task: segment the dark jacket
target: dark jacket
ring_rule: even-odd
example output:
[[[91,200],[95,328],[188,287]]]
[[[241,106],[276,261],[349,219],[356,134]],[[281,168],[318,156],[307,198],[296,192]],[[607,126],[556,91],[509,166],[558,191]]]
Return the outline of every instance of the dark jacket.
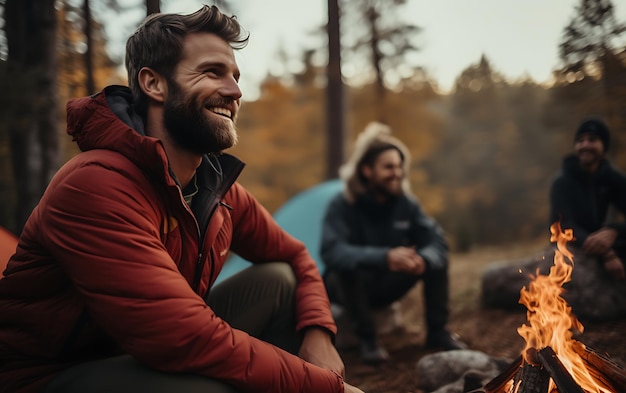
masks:
[[[330,203],[324,218],[321,245],[321,256],[328,269],[348,270],[362,268],[370,268],[387,269],[387,254],[390,248],[401,246],[415,247],[418,254],[425,259],[428,269],[447,269],[447,254],[448,246],[441,228],[430,217],[426,216],[415,199],[409,196],[402,195],[391,199],[383,205],[376,203],[370,194],[361,194],[354,203],[348,202],[344,194],[338,194]]]
[[[571,155],[564,158],[562,169],[553,180],[550,191],[550,224],[560,221],[562,229],[572,228],[575,239],[574,245],[581,246],[590,233],[598,230],[605,225],[614,228],[618,231],[618,239],[626,239],[626,224],[622,221],[611,221],[609,215],[611,205],[623,214],[626,214],[626,176],[620,171],[611,165],[608,160],[603,160],[596,172],[591,174],[584,171],[580,168],[578,157]]]
[[[340,169],[340,177],[343,182],[343,191],[330,202],[324,217],[320,252],[322,260],[328,268],[346,270],[369,267],[370,268],[387,269],[387,253],[390,248],[401,246],[412,246],[425,259],[428,269],[446,269],[448,246],[442,230],[433,219],[425,215],[413,194],[407,175],[402,179],[402,195],[393,198],[383,205],[376,203],[358,172],[359,163],[372,145],[381,142],[391,144],[401,151],[404,158],[404,170],[406,175],[410,169],[410,152],[400,140],[392,136],[390,127],[374,122],[369,124],[356,140],[354,150],[347,162]]]
[[[191,208],[185,203],[180,188],[170,173],[167,157],[160,140],[143,135],[141,122],[131,110],[129,89],[121,87],[110,87],[96,96],[73,100],[68,103],[68,130],[83,151],[59,170],[26,224],[15,254],[11,259],[0,283],[0,392],[35,392],[62,370],[78,363],[125,353],[130,354],[147,366],[166,372],[194,373],[227,381],[241,391],[286,392],[343,392],[341,377],[231,327],[214,314],[203,300],[221,270],[230,249],[254,263],[285,261],[291,265],[297,279],[297,329],[318,325],[336,332],[324,286],[315,263],[302,243],[282,230],[263,207],[235,180],[244,165],[229,154],[206,158],[197,172],[199,191],[194,197]],[[223,175],[211,168],[221,166]]]

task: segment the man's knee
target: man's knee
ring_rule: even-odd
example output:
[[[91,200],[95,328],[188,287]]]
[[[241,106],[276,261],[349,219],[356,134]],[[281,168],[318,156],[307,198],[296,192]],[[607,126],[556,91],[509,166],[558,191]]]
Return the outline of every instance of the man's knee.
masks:
[[[289,264],[280,262],[273,262],[251,266],[250,277],[253,277],[257,287],[257,294],[260,296],[270,297],[282,309],[289,309],[294,306],[297,287],[297,280],[293,271]]]
[[[295,289],[297,282],[295,275],[290,265],[286,263],[275,262],[254,266],[258,267],[258,271],[254,274],[258,274],[258,279],[268,281],[275,283],[275,285],[286,288],[291,288]]]
[[[198,375],[192,374],[167,373],[158,371],[143,365],[129,355],[115,357],[98,360],[77,365],[63,372],[43,389],[43,393],[80,393],[84,392],[99,393],[115,392],[120,393],[134,393],[147,391],[154,393],[176,393],[180,392],[193,393],[213,392],[218,393],[238,393],[235,388],[222,382]]]

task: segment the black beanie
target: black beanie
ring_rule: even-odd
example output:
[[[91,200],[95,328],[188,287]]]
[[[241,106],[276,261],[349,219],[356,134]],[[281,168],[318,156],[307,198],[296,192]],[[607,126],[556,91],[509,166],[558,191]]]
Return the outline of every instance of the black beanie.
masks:
[[[576,132],[574,140],[578,139],[581,134],[589,133],[595,135],[602,141],[604,148],[605,152],[609,150],[610,142],[610,132],[607,126],[603,121],[596,119],[589,119],[582,122],[578,128]]]

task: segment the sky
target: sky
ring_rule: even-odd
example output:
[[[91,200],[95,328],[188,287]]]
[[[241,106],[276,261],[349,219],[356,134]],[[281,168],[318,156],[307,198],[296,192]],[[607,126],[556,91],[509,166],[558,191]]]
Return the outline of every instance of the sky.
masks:
[[[565,27],[572,19],[580,0],[408,0],[402,14],[407,21],[422,28],[417,41],[421,48],[414,59],[417,65],[422,66],[444,92],[450,91],[460,73],[469,66],[478,62],[483,54],[487,56],[494,70],[511,80],[529,77],[537,83],[549,82],[552,71],[559,65],[558,48]],[[303,51],[325,43],[311,33],[327,22],[327,0],[236,0],[234,12],[244,28],[251,33],[248,46],[236,54],[242,75],[241,84],[245,100],[258,98],[258,84],[270,73],[281,73],[276,59],[280,49],[297,59]],[[141,9],[134,13],[127,12],[122,23],[108,23],[107,32],[113,52],[121,56],[126,38],[143,17]],[[198,10],[207,0],[161,0],[161,12],[188,13]],[[626,2],[613,0],[617,21],[626,22]],[[138,0],[126,0],[136,4]]]

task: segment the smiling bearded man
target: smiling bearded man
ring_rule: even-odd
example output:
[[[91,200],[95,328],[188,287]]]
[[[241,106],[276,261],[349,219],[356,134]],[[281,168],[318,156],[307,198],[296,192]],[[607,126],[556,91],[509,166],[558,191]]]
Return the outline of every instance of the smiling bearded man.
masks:
[[[613,209],[626,217],[626,177],[623,172],[611,164],[607,156],[610,146],[610,131],[605,122],[597,118],[590,118],[581,122],[574,135],[574,152],[564,158],[561,170],[553,179],[550,190],[550,223],[560,222],[562,228],[572,229],[575,237],[572,243],[572,250],[583,255],[597,260],[608,274],[617,279],[622,280],[626,279],[626,270],[624,264],[626,260],[626,222],[612,214]]]
[[[0,392],[25,393],[77,393],[82,392],[239,393],[244,392],[363,393],[343,380],[345,367],[333,344],[336,328],[319,269],[304,244],[284,231],[261,204],[236,180],[245,164],[224,151],[237,142],[235,123],[242,95],[234,50],[246,45],[248,38],[235,18],[224,15],[215,7],[205,6],[192,15],[158,14],[150,15],[127,41],[126,62],[129,86],[110,86],[95,95],[71,100],[67,106],[68,132],[82,151],[59,170],[24,227],[15,254],[11,257],[0,283]],[[231,251],[253,262],[250,267],[214,285]]]
[[[421,280],[424,284],[427,333],[426,346],[437,349],[452,350],[467,346],[445,327],[449,318],[448,299],[448,245],[441,227],[425,213],[411,190],[408,174],[410,163],[409,149],[401,141],[391,135],[391,129],[383,124],[374,122],[369,124],[356,140],[353,153],[339,171],[345,188],[331,200],[324,215],[321,245],[321,255],[325,265],[324,280],[331,301],[344,310],[360,343],[361,358],[364,362],[376,364],[388,361],[389,355],[379,342],[373,311],[385,308],[402,298]]]

